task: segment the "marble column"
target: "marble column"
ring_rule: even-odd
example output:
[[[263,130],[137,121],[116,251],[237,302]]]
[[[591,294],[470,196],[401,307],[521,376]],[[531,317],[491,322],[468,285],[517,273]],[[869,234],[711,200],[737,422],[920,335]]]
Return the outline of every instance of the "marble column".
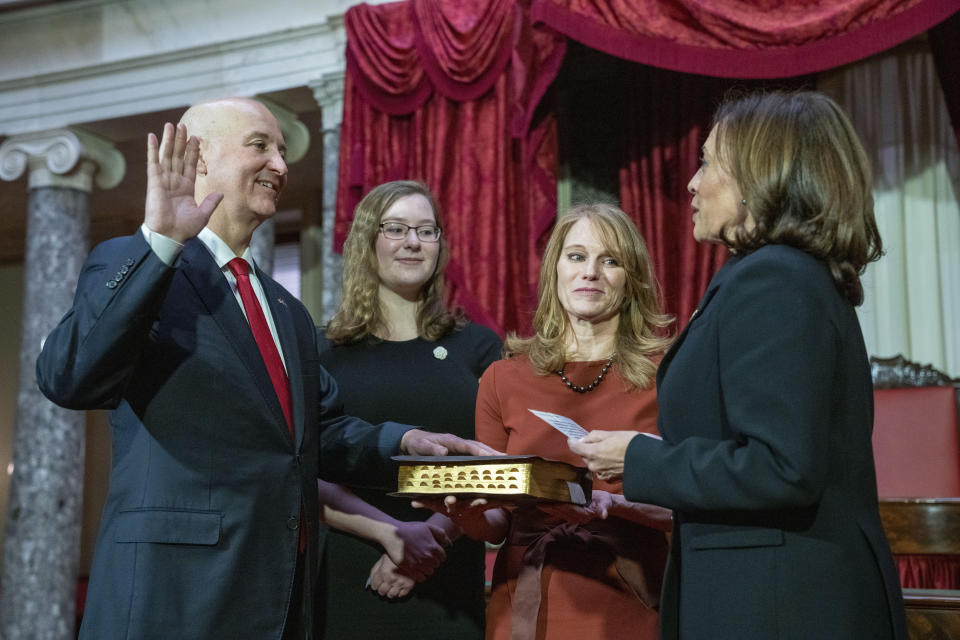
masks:
[[[307,230],[301,240],[310,244],[301,248],[302,254],[307,256],[308,252],[319,253],[319,260],[314,261],[311,271],[304,270],[302,292],[309,289],[320,292],[318,309],[311,309],[315,320],[324,325],[332,316],[339,304],[342,269],[342,256],[333,250],[333,238],[338,176],[338,164],[343,104],[344,72],[326,74],[320,81],[311,85],[315,98],[322,109],[323,137],[323,176],[321,229],[313,228]]]
[[[28,219],[24,271],[25,275],[19,382],[13,451],[13,469],[6,522],[0,605],[0,637],[63,640],[75,637],[75,603],[79,557],[84,467],[85,413],[63,409],[48,401],[37,388],[34,365],[43,340],[71,305],[79,271],[88,252],[89,196],[95,182],[100,188],[111,188],[121,181],[125,168],[124,158],[108,142],[81,131],[65,129],[7,138],[0,148],[0,179],[16,180],[28,169]]]
[[[274,255],[276,222],[275,218],[270,218],[264,222],[255,230],[251,240],[250,248],[255,262],[265,273],[272,276],[274,268]]]

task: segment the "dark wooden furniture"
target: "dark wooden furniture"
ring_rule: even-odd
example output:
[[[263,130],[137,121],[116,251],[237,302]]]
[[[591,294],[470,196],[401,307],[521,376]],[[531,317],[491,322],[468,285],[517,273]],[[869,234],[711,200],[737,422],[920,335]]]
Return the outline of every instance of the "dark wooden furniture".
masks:
[[[940,590],[904,589],[904,599],[906,610],[908,633],[911,640],[957,640],[960,636],[960,590]]]
[[[929,365],[921,365],[911,361],[899,354],[893,357],[885,358],[870,356],[872,378],[874,389],[886,389],[908,387],[949,386],[957,387],[960,383],[960,379],[953,379]]]
[[[901,559],[901,569],[915,557],[939,558],[960,557],[960,498],[940,498],[936,499],[886,499],[880,501],[880,514],[893,553]],[[944,590],[905,588],[903,592],[910,640],[960,640],[960,590]]]
[[[953,498],[880,499],[880,514],[889,543],[894,554],[917,554],[960,555],[960,497]]]
[[[951,378],[927,365],[918,365],[898,355],[892,358],[870,358],[875,392],[875,420],[873,437],[880,501],[880,513],[888,540],[895,557],[902,584],[909,636],[913,640],[960,640],[960,380]]]

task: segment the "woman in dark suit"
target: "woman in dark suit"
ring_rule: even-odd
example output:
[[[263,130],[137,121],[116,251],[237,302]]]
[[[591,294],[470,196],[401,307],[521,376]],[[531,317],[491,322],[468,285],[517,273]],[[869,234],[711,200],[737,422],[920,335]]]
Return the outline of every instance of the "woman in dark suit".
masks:
[[[689,324],[663,360],[658,373],[659,428],[663,441],[624,432],[597,432],[569,444],[602,479],[622,476],[627,499],[674,508],[674,535],[661,606],[662,638],[906,639],[900,587],[879,517],[872,447],[872,387],[867,355],[854,308],[864,298],[859,276],[865,265],[881,256],[881,241],[874,221],[869,163],[848,118],[833,101],[815,92],[752,94],[721,106],[703,149],[702,165],[690,182],[695,239],[727,245],[733,255],[712,280]]]

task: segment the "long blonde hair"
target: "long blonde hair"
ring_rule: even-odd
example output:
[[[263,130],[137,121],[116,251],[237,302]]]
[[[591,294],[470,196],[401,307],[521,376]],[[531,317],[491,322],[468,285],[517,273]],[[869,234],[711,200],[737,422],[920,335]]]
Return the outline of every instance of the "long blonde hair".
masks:
[[[673,320],[661,312],[659,291],[646,245],[632,221],[623,211],[611,204],[579,204],[559,218],[552,232],[543,256],[538,289],[538,304],[533,323],[536,334],[523,340],[513,333],[507,337],[504,351],[507,356],[526,354],[537,372],[544,375],[559,371],[566,361],[565,338],[572,329],[567,312],[563,309],[558,294],[557,269],[566,235],[580,219],[588,219],[608,252],[624,269],[626,276],[624,299],[619,311],[619,320],[615,341],[615,365],[624,379],[634,388],[648,388],[653,384],[657,366],[653,358],[663,353],[671,340],[664,330]]]
[[[343,274],[340,305],[325,329],[327,338],[337,344],[357,342],[383,328],[385,320],[379,298],[379,267],[375,247],[382,217],[397,200],[410,195],[421,195],[429,202],[438,227],[442,227],[440,211],[428,187],[421,182],[403,180],[385,183],[374,187],[357,205],[343,252]],[[463,323],[461,316],[450,311],[445,304],[445,285],[443,273],[450,256],[442,233],[435,272],[424,285],[417,313],[418,335],[433,342]]]

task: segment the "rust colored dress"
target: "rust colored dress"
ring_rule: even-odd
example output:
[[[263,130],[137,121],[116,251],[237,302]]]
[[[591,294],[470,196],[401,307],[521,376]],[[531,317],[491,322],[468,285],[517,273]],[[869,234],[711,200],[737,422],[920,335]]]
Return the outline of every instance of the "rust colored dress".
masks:
[[[614,527],[621,543],[616,551],[599,539],[586,539],[576,535],[554,539],[546,549],[542,572],[539,609],[516,618],[536,619],[536,640],[656,639],[658,632],[656,605],[666,557],[667,544],[664,533],[621,519],[594,522]],[[583,466],[583,460],[570,452],[565,436],[528,411],[534,409],[568,416],[586,429],[656,431],[657,406],[655,389],[630,391],[614,365],[594,390],[580,394],[568,389],[556,374],[538,375],[526,357],[520,356],[493,363],[481,377],[477,403],[476,439],[510,455],[534,454]],[[552,519],[534,507],[520,507],[513,512],[510,532],[497,557],[488,607],[486,636],[488,640],[510,640],[516,605],[527,597],[516,593],[517,577],[530,560],[524,560],[530,541],[558,524],[568,530],[571,526]],[[563,371],[572,384],[585,385],[598,376],[605,361],[568,363]],[[646,584],[642,599],[623,577],[618,559],[627,554],[642,568]],[[594,480],[594,488],[622,494],[622,484]],[[528,535],[532,521],[535,535]]]

